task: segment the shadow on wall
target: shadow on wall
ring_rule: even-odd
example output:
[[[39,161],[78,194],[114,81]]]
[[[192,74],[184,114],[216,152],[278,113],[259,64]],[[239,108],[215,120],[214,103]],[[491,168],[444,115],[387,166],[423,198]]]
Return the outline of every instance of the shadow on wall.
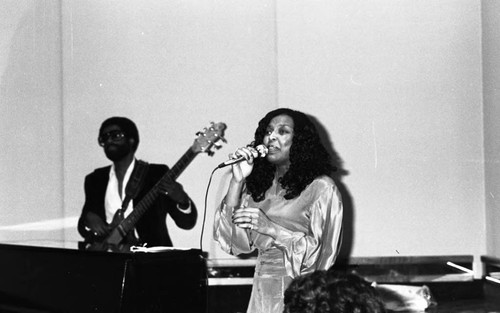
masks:
[[[308,115],[308,116],[315,125],[323,144],[331,156],[332,158],[332,163],[335,169],[331,175],[335,182],[341,194],[343,205],[343,233],[342,244],[338,259],[339,260],[347,259],[350,257],[353,243],[353,227],[354,215],[352,199],[348,189],[342,181],[343,177],[349,174],[348,171],[343,168],[343,160],[335,149],[333,144],[330,139],[328,132],[324,127],[314,116]]]

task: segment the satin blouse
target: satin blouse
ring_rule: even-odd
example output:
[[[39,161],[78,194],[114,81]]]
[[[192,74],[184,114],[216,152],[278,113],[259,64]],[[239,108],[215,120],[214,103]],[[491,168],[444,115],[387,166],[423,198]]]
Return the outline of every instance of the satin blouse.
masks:
[[[258,232],[237,227],[232,222],[233,210],[238,209],[227,206],[223,200],[216,212],[214,223],[214,238],[225,252],[233,255],[246,254],[258,249],[258,254],[252,289],[252,293],[247,313],[268,313],[282,312],[284,292],[293,278],[317,270],[325,270],[333,265],[339,252],[341,241],[343,209],[341,197],[337,187],[332,179],[326,175],[314,179],[298,197],[289,200],[283,199],[287,190],[279,189],[276,180],[266,192],[265,199],[260,202],[254,202],[244,189],[239,206],[260,208],[269,218],[273,223],[276,230],[276,239]]]

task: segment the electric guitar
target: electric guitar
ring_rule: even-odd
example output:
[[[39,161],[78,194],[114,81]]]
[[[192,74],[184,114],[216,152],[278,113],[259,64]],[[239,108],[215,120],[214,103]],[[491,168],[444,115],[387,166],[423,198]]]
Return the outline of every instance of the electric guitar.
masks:
[[[192,145],[175,164],[155,185],[141,200],[134,208],[128,216],[124,219],[121,209],[116,213],[110,226],[111,230],[108,236],[101,242],[107,245],[119,245],[126,237],[126,242],[134,241],[133,230],[136,224],[142,216],[150,207],[160,193],[160,184],[165,180],[175,180],[199,153],[206,153],[211,157],[214,153],[212,150],[213,146],[218,149],[221,147],[219,140],[225,142],[224,135],[224,131],[227,126],[223,123],[214,123],[212,122],[210,126],[197,133],[197,137]]]

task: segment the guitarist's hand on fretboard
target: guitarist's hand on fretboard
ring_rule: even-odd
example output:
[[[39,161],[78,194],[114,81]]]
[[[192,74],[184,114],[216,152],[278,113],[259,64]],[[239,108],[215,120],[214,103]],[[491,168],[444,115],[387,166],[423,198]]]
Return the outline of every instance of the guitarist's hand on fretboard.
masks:
[[[166,194],[174,201],[179,204],[185,204],[187,205],[190,201],[188,196],[184,190],[181,184],[177,182],[170,179],[163,179],[159,185],[160,189],[160,191]]]

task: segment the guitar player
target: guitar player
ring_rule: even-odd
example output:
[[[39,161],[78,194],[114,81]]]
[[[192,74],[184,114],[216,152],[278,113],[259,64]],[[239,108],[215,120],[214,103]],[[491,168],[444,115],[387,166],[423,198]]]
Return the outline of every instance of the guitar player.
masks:
[[[197,221],[197,211],[195,206],[181,184],[168,177],[169,167],[163,164],[152,164],[136,159],[135,155],[139,142],[139,134],[135,123],[126,117],[112,117],[105,120],[102,124],[99,131],[98,142],[103,149],[106,156],[113,164],[97,169],[85,177],[84,189],[85,193],[85,202],[78,223],[78,231],[86,242],[106,242],[114,244],[145,244],[149,247],[158,246],[172,246],[172,242],[167,229],[166,218],[168,214],[174,220],[176,225],[183,229],[192,229]],[[135,204],[142,204],[142,212],[134,212]],[[140,213],[139,217],[135,217],[133,213]],[[124,220],[128,223],[123,228]],[[113,234],[114,239],[109,241]]]

